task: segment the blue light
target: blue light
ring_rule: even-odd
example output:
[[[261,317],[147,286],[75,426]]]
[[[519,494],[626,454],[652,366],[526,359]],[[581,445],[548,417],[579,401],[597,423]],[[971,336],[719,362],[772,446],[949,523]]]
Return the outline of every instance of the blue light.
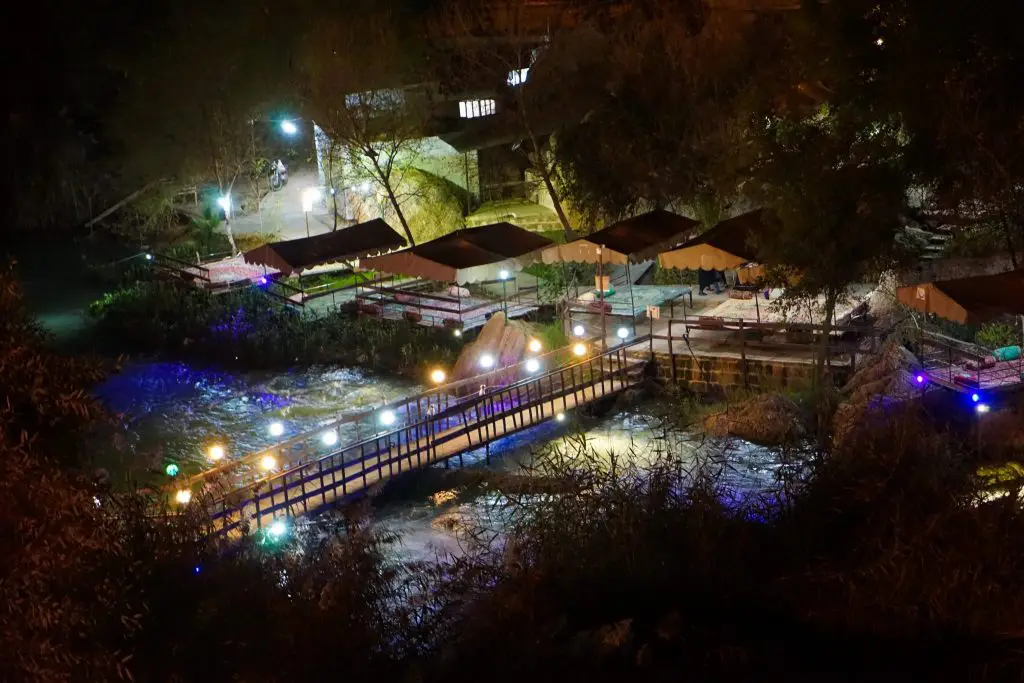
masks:
[[[196,565],[194,568],[194,572],[195,574],[199,574],[201,569],[199,565]]]
[[[258,280],[258,284],[261,285],[266,285],[268,284],[268,280],[266,276],[261,276]]]
[[[915,380],[919,385],[924,383],[925,382],[925,378],[923,374],[920,374],[916,375]]]
[[[971,396],[971,400],[976,403],[980,401],[980,395],[977,393],[973,393]]]

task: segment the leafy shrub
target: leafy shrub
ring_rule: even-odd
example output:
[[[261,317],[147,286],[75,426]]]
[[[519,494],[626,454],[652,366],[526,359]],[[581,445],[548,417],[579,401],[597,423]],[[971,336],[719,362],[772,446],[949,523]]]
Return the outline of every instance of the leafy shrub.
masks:
[[[659,285],[696,285],[698,281],[696,271],[664,268],[656,265],[654,272],[654,284]]]
[[[991,349],[1012,345],[1020,343],[1021,339],[1020,331],[1015,325],[1006,323],[994,322],[996,323],[983,324],[977,332],[975,336],[975,342],[979,345]]]
[[[108,295],[90,307],[97,339],[120,352],[163,352],[182,353],[213,361],[250,367],[284,367],[296,364],[334,363],[355,364],[397,372],[419,373],[432,364],[451,364],[459,341],[440,330],[412,326],[404,322],[355,318],[341,312],[318,316],[275,305],[256,287],[219,296],[167,282],[137,282]]]

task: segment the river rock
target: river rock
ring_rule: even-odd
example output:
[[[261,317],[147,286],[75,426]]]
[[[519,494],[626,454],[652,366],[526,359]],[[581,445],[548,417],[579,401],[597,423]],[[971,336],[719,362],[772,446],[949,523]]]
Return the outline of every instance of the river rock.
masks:
[[[777,394],[763,394],[732,406],[721,412],[710,415],[704,420],[705,431],[712,436],[733,436],[762,445],[778,445],[790,442],[803,436],[804,432],[799,409],[792,400]]]

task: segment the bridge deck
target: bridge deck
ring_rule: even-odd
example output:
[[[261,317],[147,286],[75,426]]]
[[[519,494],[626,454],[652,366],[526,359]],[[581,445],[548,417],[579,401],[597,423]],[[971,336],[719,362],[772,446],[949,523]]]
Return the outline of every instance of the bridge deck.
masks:
[[[619,392],[639,382],[644,362],[628,356],[628,347],[647,343],[647,339],[638,339],[590,358],[442,406],[424,419],[412,420],[401,427],[340,448],[320,457],[238,487],[232,486],[213,502],[213,517],[218,530],[232,535],[245,532],[245,527],[263,528],[277,518],[302,515],[340,499],[361,494],[374,485],[396,474],[441,462],[461,453],[553,418],[557,415]]]

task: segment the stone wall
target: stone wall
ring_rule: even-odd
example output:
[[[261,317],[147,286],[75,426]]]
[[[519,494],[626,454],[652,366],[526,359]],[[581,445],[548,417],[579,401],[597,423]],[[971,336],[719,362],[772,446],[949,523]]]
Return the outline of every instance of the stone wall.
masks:
[[[688,354],[678,354],[674,355],[675,375],[672,367],[673,357],[668,354],[655,354],[659,378],[672,382],[684,388],[698,393],[727,388],[742,388],[770,390],[809,388],[813,381],[814,368],[812,364],[781,360],[747,360],[725,357],[692,356]],[[845,383],[850,374],[849,366],[833,366],[830,370],[833,381],[840,385]]]

